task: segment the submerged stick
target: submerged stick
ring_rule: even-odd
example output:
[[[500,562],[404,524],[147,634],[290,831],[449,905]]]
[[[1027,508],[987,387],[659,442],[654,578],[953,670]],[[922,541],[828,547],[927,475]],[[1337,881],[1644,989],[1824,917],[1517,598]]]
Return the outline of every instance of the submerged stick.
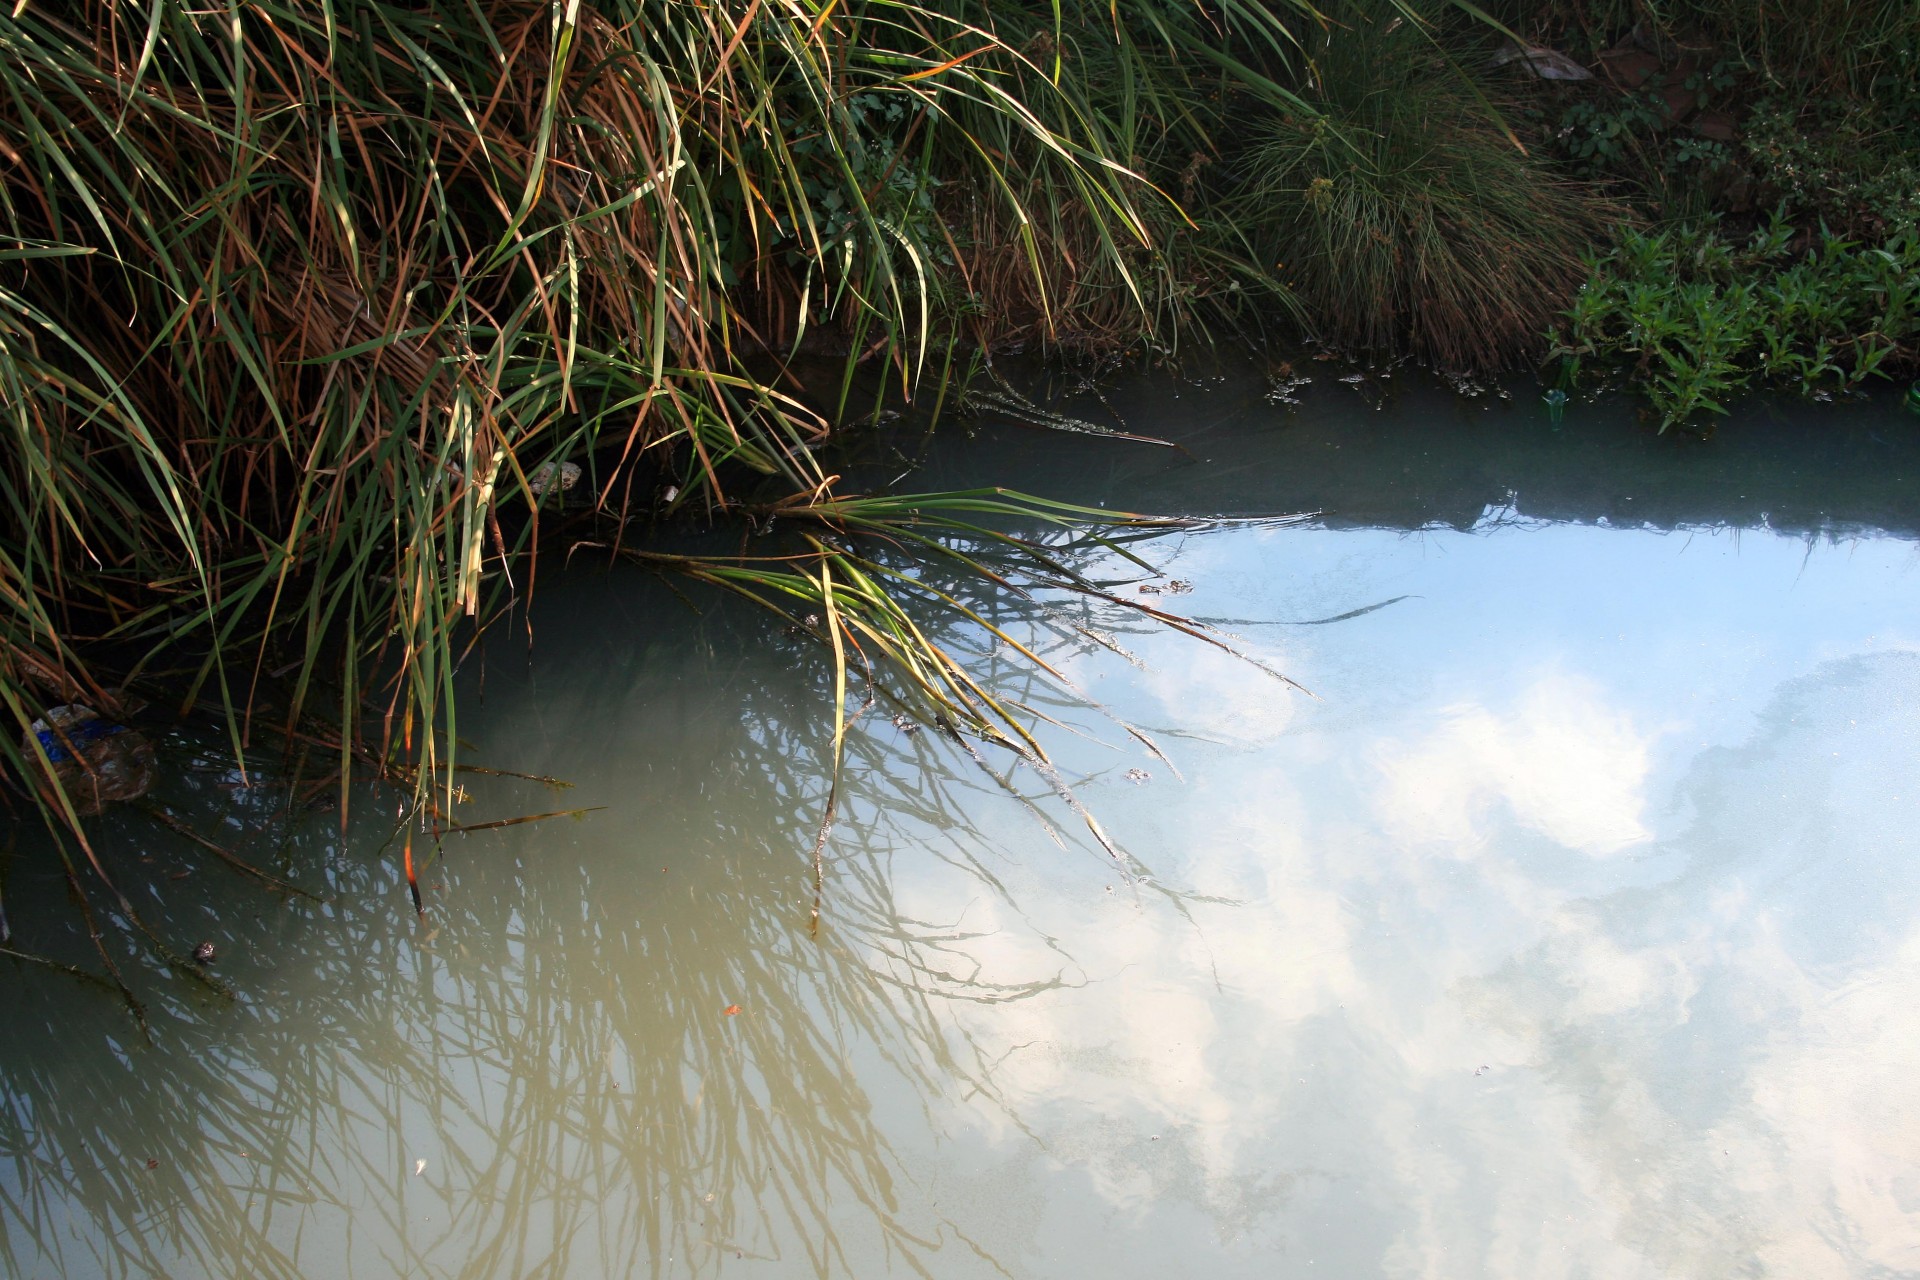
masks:
[[[556,790],[571,789],[575,784],[566,780],[553,777],[469,764],[454,764],[453,769],[459,772],[534,781]]]
[[[124,994],[116,989],[115,984],[99,975],[69,964],[0,944],[0,954],[23,961],[48,967],[90,984],[95,985],[111,993]]]
[[[140,805],[140,809],[157,822],[210,852],[238,871],[255,878],[275,889],[300,896],[316,902],[321,901],[317,895],[281,880],[257,868],[193,829],[186,823],[156,805]]]
[[[972,407],[997,411],[1020,425],[1068,433],[1174,449],[1184,453],[1189,452],[1177,442],[1099,425],[1085,419],[1057,413],[1040,407],[1002,383],[1002,391],[980,391],[971,394]]]
[[[809,927],[809,938],[818,938],[824,891],[824,851],[836,815],[838,780],[831,786],[812,853],[813,889]]]
[[[577,808],[524,815],[516,817],[440,828],[439,834],[443,835],[491,830],[561,817],[577,817],[606,808],[608,806],[588,806]]]
[[[70,863],[65,869],[65,877],[70,895],[80,910],[96,954],[100,957],[109,981],[135,1018],[142,1034],[150,1037],[151,1033],[144,1006],[135,996],[105,948],[103,935],[96,915]]]
[[[809,923],[809,936],[817,940],[824,889],[824,849],[830,834],[837,806],[837,798],[843,760],[846,729],[846,658],[842,634],[842,623],[834,592],[834,583],[831,570],[832,558],[828,556],[820,565],[819,589],[834,660],[834,731],[832,743],[831,778],[829,792],[813,851],[814,890]]]

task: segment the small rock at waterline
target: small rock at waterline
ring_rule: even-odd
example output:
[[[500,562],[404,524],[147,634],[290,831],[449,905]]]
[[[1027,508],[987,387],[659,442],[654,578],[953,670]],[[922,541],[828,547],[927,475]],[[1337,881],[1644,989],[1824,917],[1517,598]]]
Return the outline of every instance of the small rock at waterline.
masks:
[[[1490,59],[1488,65],[1494,68],[1518,62],[1535,77],[1545,80],[1578,82],[1592,79],[1592,72],[1559,52],[1539,46],[1523,46],[1510,44]]]
[[[214,962],[217,954],[216,949],[211,942],[203,941],[194,948],[192,955],[193,960],[198,964],[205,965]]]

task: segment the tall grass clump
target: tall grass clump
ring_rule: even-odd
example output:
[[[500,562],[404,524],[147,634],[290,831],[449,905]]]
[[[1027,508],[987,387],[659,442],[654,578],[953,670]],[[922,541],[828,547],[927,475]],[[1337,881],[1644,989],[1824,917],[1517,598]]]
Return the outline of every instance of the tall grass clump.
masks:
[[[1125,254],[1149,235],[1145,185],[1124,166],[1072,84],[974,19],[911,3],[683,5],[656,0],[463,4],[263,2],[220,7],[94,1],[10,6],[0,27],[0,413],[13,440],[0,461],[0,700],[19,729],[48,701],[82,699],[114,715],[130,680],[161,681],[178,705],[224,708],[235,746],[320,713],[336,727],[344,772],[353,747],[433,773],[452,725],[451,678],[470,631],[531,587],[542,514],[560,501],[552,465],[577,458],[601,513],[614,519],[671,483],[679,508],[727,510],[740,490],[815,493],[828,483],[815,454],[830,420],[777,381],[781,352],[822,325],[885,360],[909,388],[930,363],[937,275],[956,249],[938,214],[944,184],[964,184],[1039,272],[1049,216],[1026,203],[1043,189],[1085,226],[1076,268],[1140,299],[1150,291]],[[18,777],[49,767],[15,732],[0,742]]]
[[[331,749],[343,786],[359,763],[425,791],[451,779],[455,669],[485,627],[525,600],[564,514],[571,543],[631,550],[637,519],[801,507],[827,518],[743,572],[776,596],[798,574],[856,621],[822,638],[843,667],[859,619],[899,631],[898,666],[958,708],[949,720],[999,742],[1020,739],[882,600],[910,586],[842,578],[857,543],[909,518],[853,520],[824,458],[857,366],[905,399],[944,385],[959,346],[1026,341],[1111,347],[1165,339],[1203,313],[1206,274],[1247,270],[1198,240],[1180,199],[1197,200],[1229,99],[1299,105],[1284,76],[1306,4],[1051,3],[769,0],[247,0],[214,8],[170,0],[23,1],[0,10],[0,409],[11,442],[0,458],[0,694],[13,729],[0,737],[8,773],[86,848],[81,816],[57,789],[48,753],[27,729],[47,705],[80,700],[116,720],[141,701],[217,717],[243,766],[270,742]],[[826,347],[848,360],[839,402],[792,376],[792,356]],[[925,503],[900,545],[929,547]],[[1049,518],[1059,510],[994,498]]]
[[[1239,224],[1250,228],[1258,251],[1324,339],[1351,348],[1411,350],[1444,366],[1457,368],[1508,365],[1526,354],[1584,276],[1582,254],[1619,214],[1588,190],[1555,175],[1523,150],[1459,58],[1440,42],[1436,20],[1372,0],[1351,0],[1328,11],[1330,22],[1306,37],[1309,60],[1301,93],[1312,109],[1270,116],[1245,161],[1246,181],[1236,203]]]

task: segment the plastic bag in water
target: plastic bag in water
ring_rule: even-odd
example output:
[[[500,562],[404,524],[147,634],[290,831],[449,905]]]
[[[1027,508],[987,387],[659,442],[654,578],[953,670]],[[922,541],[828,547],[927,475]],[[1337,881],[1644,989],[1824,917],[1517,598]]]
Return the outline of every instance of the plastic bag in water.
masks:
[[[52,766],[53,779],[38,771],[34,783],[48,803],[58,806],[53,787],[56,778],[79,816],[95,816],[110,802],[135,799],[151,789],[158,773],[152,744],[139,732],[104,719],[83,703],[51,707],[32,726],[22,744],[24,752],[32,756],[35,737]]]

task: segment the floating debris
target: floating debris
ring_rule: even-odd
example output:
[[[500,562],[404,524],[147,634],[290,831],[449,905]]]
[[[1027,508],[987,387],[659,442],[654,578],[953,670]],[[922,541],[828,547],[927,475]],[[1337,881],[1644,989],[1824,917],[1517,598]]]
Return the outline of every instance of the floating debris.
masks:
[[[1123,775],[1126,780],[1136,785],[1144,784],[1151,779],[1151,774],[1141,768],[1135,767],[1127,770]]]
[[[1550,422],[1556,426],[1560,424],[1565,406],[1568,399],[1566,392],[1560,389],[1556,388],[1547,391],[1543,396],[1543,400],[1547,407]]]
[[[32,756],[36,739],[52,768],[52,778],[42,771],[35,776],[36,785],[47,804],[58,807],[55,779],[80,817],[100,815],[108,803],[136,799],[152,789],[158,773],[152,744],[139,732],[101,717],[89,707],[77,703],[49,708],[41,718],[34,721],[22,742],[23,753]]]
[[[535,469],[528,478],[528,489],[536,496],[543,496],[553,487],[557,464],[550,461]],[[558,487],[561,492],[569,491],[578,482],[582,474],[581,466],[572,462],[557,463],[558,475]]]
[[[1183,595],[1192,593],[1195,587],[1189,580],[1175,579],[1168,583],[1165,589],[1165,594],[1176,595]]]
[[[1476,398],[1487,393],[1491,388],[1468,372],[1443,372],[1441,376],[1449,385],[1455,394],[1467,398]]]
[[[209,941],[202,941],[192,950],[192,958],[196,964],[205,965],[213,963],[217,957],[216,947]]]
[[[1311,377],[1296,373],[1290,364],[1283,363],[1277,371],[1269,376],[1266,400],[1272,404],[1293,407],[1301,404],[1300,391],[1314,382]]]
[[[974,411],[991,410],[1023,425],[1073,434],[1086,435],[1171,448],[1178,447],[1171,441],[1103,426],[1084,419],[1061,414],[1042,408],[1025,396],[1003,385],[1003,390],[972,391],[967,400]]]

